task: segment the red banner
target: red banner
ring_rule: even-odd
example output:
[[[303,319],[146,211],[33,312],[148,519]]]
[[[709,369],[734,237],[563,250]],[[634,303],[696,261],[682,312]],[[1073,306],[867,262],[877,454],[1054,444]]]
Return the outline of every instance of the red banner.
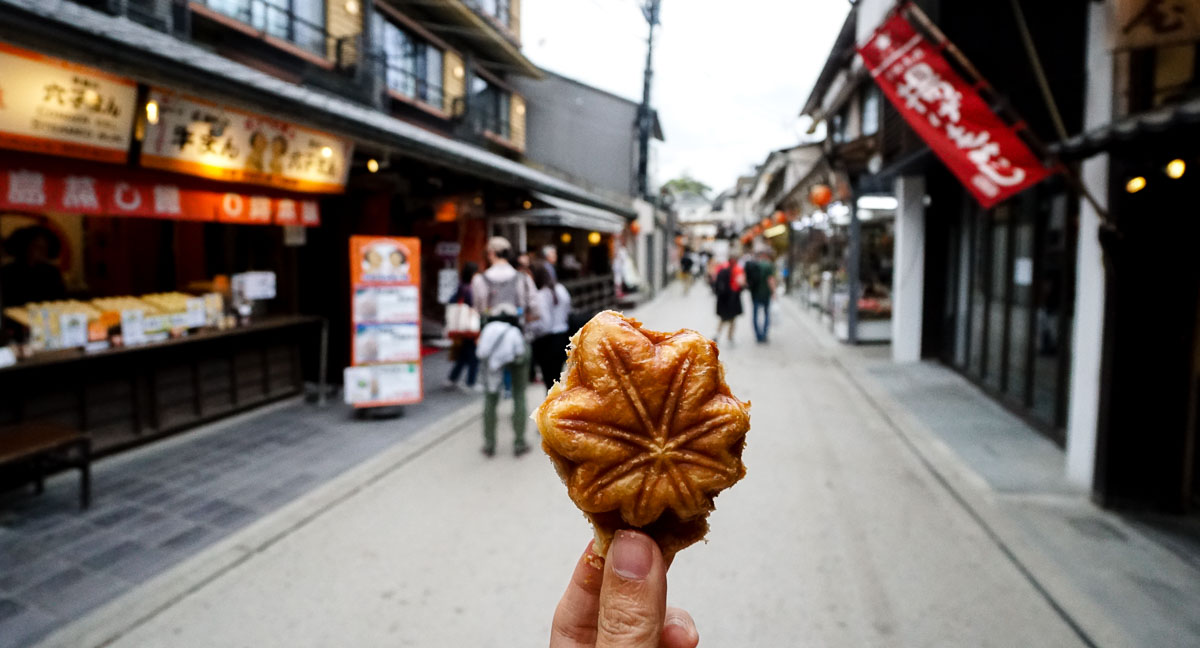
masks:
[[[35,165],[16,166],[0,167],[0,209],[40,212],[61,212],[91,215],[147,217],[177,220],[209,221],[247,224],[316,226],[321,223],[317,201],[190,188],[170,181],[161,182],[133,177],[130,173],[104,173],[44,170]]]
[[[994,113],[974,88],[951,67],[938,48],[915,30],[901,12],[897,13],[879,27],[869,41],[858,50],[866,67],[883,92],[908,123],[986,209],[1041,181],[1051,174],[1018,135],[1016,130]]]

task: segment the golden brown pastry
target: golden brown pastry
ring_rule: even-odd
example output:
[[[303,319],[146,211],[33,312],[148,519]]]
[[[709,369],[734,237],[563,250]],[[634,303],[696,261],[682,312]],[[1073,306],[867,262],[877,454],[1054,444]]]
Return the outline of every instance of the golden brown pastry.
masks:
[[[595,527],[597,553],[604,556],[615,530],[636,527],[656,539],[668,560],[679,550],[706,537],[708,513],[714,509],[713,497],[745,476],[745,468],[741,458],[749,423],[749,405],[730,394],[715,344],[690,329],[667,333],[643,329],[640,323],[610,310],[598,314],[571,338],[572,347],[562,376],[534,415],[543,437],[543,449],[550,456],[571,497]]]

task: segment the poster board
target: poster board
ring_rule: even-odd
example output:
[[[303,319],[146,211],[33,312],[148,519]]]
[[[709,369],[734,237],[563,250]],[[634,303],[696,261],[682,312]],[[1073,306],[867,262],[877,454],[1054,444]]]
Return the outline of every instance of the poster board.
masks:
[[[423,400],[420,335],[420,240],[414,238],[364,236],[352,236],[350,240],[351,312],[351,365],[344,372],[345,402],[359,408],[411,404]]]

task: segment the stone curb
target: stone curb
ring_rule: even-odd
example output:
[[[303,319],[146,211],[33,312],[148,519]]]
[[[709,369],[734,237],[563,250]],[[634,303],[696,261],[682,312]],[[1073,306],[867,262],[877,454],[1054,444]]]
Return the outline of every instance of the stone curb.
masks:
[[[35,648],[98,648],[112,643],[292,534],[371,486],[392,472],[463,430],[482,417],[480,407],[465,407],[423,428],[379,455],[347,471],[229,537],[220,541],[84,617],[54,632],[37,644]]]
[[[1092,598],[1078,588],[1065,570],[1043,552],[1030,544],[1017,524],[1000,506],[1001,496],[977,473],[906,407],[895,399],[866,369],[859,361],[843,351],[830,332],[818,326],[812,317],[789,299],[783,298],[784,309],[827,351],[833,361],[950,495],[1010,560],[1015,567],[1077,633],[1085,646],[1133,646],[1133,641]],[[1067,503],[1071,506],[1095,509],[1086,497],[1080,496]],[[1133,535],[1141,535],[1115,516],[1108,516],[1114,525]]]

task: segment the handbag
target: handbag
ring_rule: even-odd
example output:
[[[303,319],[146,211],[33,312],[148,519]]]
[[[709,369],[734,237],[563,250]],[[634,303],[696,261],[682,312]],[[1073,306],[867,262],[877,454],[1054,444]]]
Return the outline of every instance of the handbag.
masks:
[[[477,338],[481,329],[481,319],[479,314],[473,307],[461,302],[446,305],[445,316],[447,336],[451,338]]]

